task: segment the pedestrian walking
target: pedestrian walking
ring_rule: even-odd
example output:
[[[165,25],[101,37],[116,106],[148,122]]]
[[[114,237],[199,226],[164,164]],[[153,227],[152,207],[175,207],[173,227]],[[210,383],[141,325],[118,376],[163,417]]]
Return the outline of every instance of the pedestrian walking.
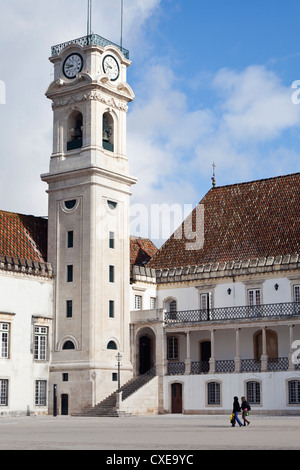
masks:
[[[250,425],[250,421],[246,419],[249,414],[249,410],[250,412],[251,408],[245,397],[243,397],[245,396],[241,397],[241,402],[242,418],[244,422],[244,425],[245,427],[247,422],[247,425]]]
[[[238,397],[235,396],[234,398],[233,407],[232,413],[234,414],[234,419],[232,423],[232,427],[235,427],[235,422],[237,422],[241,428],[243,425],[239,419],[238,414],[241,410],[240,403],[239,405]]]

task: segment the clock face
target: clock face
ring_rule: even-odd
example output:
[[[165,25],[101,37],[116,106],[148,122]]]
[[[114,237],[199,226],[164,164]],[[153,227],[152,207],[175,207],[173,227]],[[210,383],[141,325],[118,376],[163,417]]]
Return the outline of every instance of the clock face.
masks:
[[[66,77],[70,79],[75,78],[78,73],[82,71],[83,65],[83,60],[80,54],[74,53],[70,55],[69,55],[64,62],[63,67],[63,72]]]
[[[116,81],[119,76],[119,66],[117,61],[113,56],[109,55],[107,55],[103,60],[103,68],[104,72],[108,75],[111,81]]]

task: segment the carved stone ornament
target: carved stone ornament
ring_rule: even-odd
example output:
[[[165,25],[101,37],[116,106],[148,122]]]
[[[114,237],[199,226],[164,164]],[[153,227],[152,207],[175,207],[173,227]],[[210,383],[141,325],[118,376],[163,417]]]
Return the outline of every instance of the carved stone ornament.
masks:
[[[101,102],[110,107],[123,111],[127,112],[128,108],[127,104],[123,102],[112,97],[108,97],[104,95],[98,91],[92,91],[87,93],[82,93],[75,95],[67,97],[55,99],[53,102],[52,107],[54,109],[76,103],[83,102],[89,100],[96,100]]]

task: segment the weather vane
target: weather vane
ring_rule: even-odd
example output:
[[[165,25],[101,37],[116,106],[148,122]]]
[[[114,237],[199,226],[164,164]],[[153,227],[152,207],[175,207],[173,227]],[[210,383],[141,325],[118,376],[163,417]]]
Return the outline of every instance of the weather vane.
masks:
[[[215,171],[216,165],[213,161],[212,168],[213,166],[213,177],[211,178],[212,180],[212,186],[214,187],[216,186]]]

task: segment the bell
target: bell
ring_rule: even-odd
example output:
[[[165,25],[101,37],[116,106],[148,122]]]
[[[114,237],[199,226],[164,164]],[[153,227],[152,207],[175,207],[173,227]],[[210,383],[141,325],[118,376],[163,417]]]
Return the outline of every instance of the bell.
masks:
[[[103,130],[103,141],[109,142],[109,136],[107,131],[105,130]]]

